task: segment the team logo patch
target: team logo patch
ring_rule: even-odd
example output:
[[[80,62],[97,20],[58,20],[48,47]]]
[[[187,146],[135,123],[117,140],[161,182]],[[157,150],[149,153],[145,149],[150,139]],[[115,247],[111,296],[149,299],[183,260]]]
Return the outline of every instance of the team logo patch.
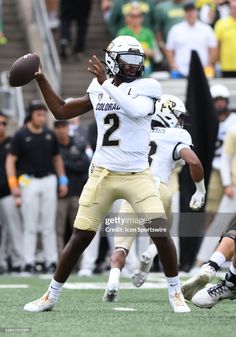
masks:
[[[101,101],[103,97],[103,93],[99,93],[101,94],[98,94],[98,101]]]
[[[164,109],[168,109],[173,110],[173,109],[176,105],[176,104],[175,102],[170,100],[167,100],[162,104],[161,109],[161,113]]]

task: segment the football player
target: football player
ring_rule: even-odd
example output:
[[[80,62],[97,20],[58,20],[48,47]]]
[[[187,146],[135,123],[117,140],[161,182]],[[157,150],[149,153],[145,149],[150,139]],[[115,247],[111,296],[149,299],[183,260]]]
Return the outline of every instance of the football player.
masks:
[[[171,196],[167,186],[172,172],[178,166],[187,163],[189,166],[191,177],[196,186],[196,191],[192,197],[190,203],[190,207],[195,210],[199,209],[203,206],[205,199],[204,175],[201,163],[197,156],[191,148],[192,144],[191,136],[183,127],[183,121],[186,114],[186,108],[182,101],[177,97],[170,95],[164,95],[156,103],[156,107],[155,112],[152,118],[152,127],[149,158],[150,156],[150,166],[157,186],[160,187],[160,194],[163,201],[164,207],[169,219],[169,223],[171,223]],[[111,270],[103,301],[117,301],[118,296],[120,272],[124,266],[126,257],[136,236],[128,234],[127,236],[115,236],[115,249],[111,258]],[[152,243],[147,250],[142,256],[140,269],[134,276],[134,285],[140,287],[145,281],[157,251],[156,245]],[[126,201],[120,212],[122,215],[122,212],[131,214],[132,210]],[[133,224],[129,223],[124,225],[130,228]],[[172,290],[168,287],[170,300]],[[134,232],[130,230],[125,230],[126,232]]]
[[[24,306],[25,311],[39,312],[53,309],[61,290],[80,256],[92,240],[100,224],[115,200],[124,199],[130,203],[136,212],[144,216],[148,214],[152,215],[149,227],[153,230],[160,227],[167,228],[167,220],[159,194],[148,165],[148,147],[150,139],[151,123],[151,117],[154,112],[155,102],[161,95],[161,89],[159,83],[153,79],[141,79],[144,69],[144,53],[140,44],[135,38],[127,36],[119,36],[110,43],[105,52],[105,63],[111,78],[108,79],[103,65],[95,55],[89,61],[90,65],[88,69],[95,77],[89,86],[85,96],[65,102],[53,90],[41,70],[36,73],[35,77],[47,104],[56,119],[68,119],[85,113],[93,108],[98,128],[98,139],[89,178],[84,188],[79,201],[79,209],[75,220],[73,233],[60,258],[54,276],[46,293],[38,300],[29,303]],[[169,286],[172,287],[172,307],[175,312],[190,312],[189,308],[180,294],[176,249],[168,231],[163,236],[151,236],[158,249],[159,254]]]
[[[193,296],[192,301],[196,306],[203,308],[211,308],[221,300],[230,299],[236,299],[236,230],[231,229],[228,233],[234,237],[234,256],[232,262],[231,262],[229,271],[226,274],[224,280],[220,281],[215,285],[208,288],[205,288],[199,291]]]

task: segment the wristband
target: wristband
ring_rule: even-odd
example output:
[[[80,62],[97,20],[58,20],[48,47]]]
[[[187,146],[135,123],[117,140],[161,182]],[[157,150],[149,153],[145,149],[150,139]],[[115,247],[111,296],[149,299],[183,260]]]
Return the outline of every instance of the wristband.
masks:
[[[17,188],[18,188],[18,181],[16,176],[9,176],[7,179],[9,187],[11,190]]]
[[[58,181],[60,186],[61,185],[68,185],[69,181],[67,177],[64,175],[63,176],[59,176]]]
[[[202,181],[196,182],[195,181],[195,185],[198,192],[205,194],[206,192],[205,188],[204,179],[200,180]]]

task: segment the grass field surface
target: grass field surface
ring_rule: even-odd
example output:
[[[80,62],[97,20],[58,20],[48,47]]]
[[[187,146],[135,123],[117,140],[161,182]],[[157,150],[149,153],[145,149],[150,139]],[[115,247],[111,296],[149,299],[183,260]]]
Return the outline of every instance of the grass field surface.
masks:
[[[10,335],[50,337],[69,337],[73,336],[86,337],[147,337],[151,336],[172,337],[198,337],[202,336],[215,337],[225,336],[234,334],[236,330],[236,301],[223,301],[211,309],[200,309],[191,304],[192,313],[183,314],[173,314],[167,299],[167,289],[152,288],[159,282],[147,282],[149,289],[127,289],[130,283],[130,279],[122,279],[119,303],[103,303],[102,299],[104,291],[103,287],[107,279],[104,275],[90,278],[80,278],[72,275],[68,281],[69,288],[64,288],[58,302],[53,311],[40,313],[31,313],[22,311],[24,304],[40,297],[46,290],[50,281],[39,277],[24,277],[0,276],[0,336]],[[29,332],[16,333],[6,332],[5,328],[30,328]],[[163,288],[163,278],[160,278],[159,286]],[[70,289],[80,285],[83,289]],[[118,310],[115,308],[123,308]]]

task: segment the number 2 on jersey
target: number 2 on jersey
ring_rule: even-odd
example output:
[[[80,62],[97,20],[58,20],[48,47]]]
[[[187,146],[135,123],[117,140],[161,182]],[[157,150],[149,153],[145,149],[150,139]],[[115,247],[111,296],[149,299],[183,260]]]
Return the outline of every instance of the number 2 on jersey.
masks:
[[[118,115],[114,114],[116,113],[110,113],[112,114],[108,114],[104,119],[104,124],[107,124],[111,125],[109,129],[105,132],[103,140],[102,146],[118,146],[119,144],[119,140],[111,140],[109,139],[112,134],[118,129],[120,125],[120,121]]]

